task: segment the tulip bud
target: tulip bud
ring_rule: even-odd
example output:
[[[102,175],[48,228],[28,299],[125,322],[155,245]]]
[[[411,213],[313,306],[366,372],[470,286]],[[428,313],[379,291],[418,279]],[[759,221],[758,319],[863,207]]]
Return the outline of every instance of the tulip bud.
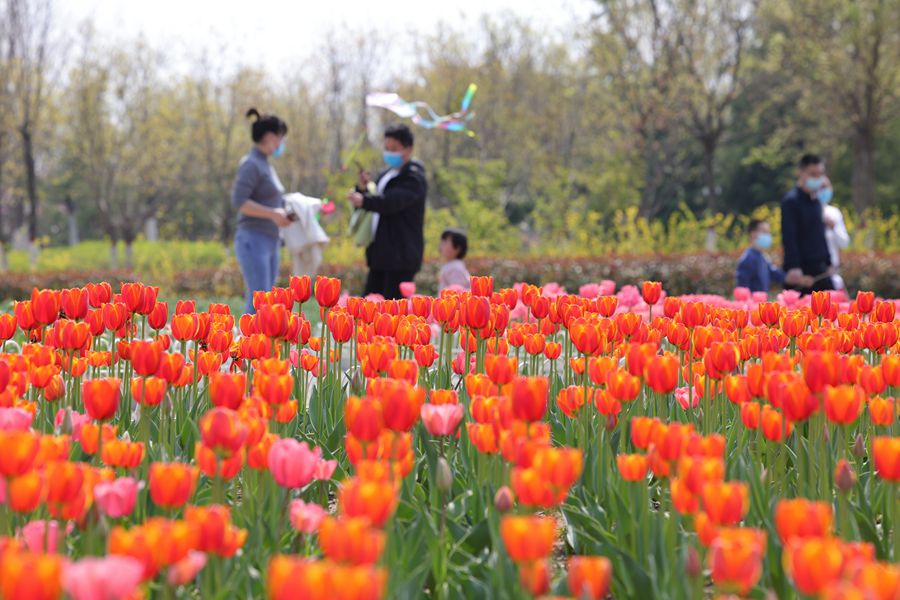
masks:
[[[692,546],[688,548],[685,564],[685,571],[687,576],[691,578],[698,577],[702,572],[702,564],[697,550]]]
[[[829,428],[826,423],[823,427],[823,436],[826,443],[830,443],[831,434]]]
[[[449,491],[452,487],[453,481],[453,474],[449,464],[444,457],[439,457],[437,464],[436,484],[438,489],[443,492]]]
[[[864,457],[866,453],[865,443],[863,438],[861,434],[857,434],[854,444],[852,452],[855,457],[860,458]]]
[[[613,414],[608,414],[606,418],[605,428],[607,432],[613,432],[617,424],[618,420],[617,415]]]
[[[835,486],[841,491],[845,493],[852,489],[856,483],[857,477],[851,465],[844,459],[840,459],[837,465],[834,476]]]
[[[65,414],[62,424],[61,423],[60,433],[66,435],[71,435],[73,431],[73,424],[71,416],[71,410],[67,408]]]
[[[508,512],[513,507],[514,501],[514,497],[512,492],[508,486],[503,486],[495,493],[494,503],[496,510],[501,514]]]

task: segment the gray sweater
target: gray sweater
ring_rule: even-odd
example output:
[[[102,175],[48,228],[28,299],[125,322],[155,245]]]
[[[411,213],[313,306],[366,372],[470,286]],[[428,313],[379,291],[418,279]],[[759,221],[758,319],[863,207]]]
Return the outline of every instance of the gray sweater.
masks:
[[[266,155],[254,147],[248,154],[241,159],[232,192],[232,205],[237,211],[248,200],[252,200],[267,207],[274,208],[280,208],[284,206],[283,196],[284,188],[273,168],[268,163]],[[239,212],[237,228],[250,230],[274,237],[278,237],[279,233],[277,225],[268,219],[252,217]]]

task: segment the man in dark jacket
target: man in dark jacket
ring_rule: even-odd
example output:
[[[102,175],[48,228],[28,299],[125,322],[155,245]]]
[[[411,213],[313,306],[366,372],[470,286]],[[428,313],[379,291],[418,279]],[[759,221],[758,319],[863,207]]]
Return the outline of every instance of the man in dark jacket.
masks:
[[[799,175],[797,185],[786,194],[781,203],[782,240],[784,251],[784,259],[785,287],[796,289],[806,295],[814,290],[828,290],[833,289],[830,273],[831,262],[825,235],[822,204],[818,198],[818,194],[826,185],[825,169],[823,161],[817,156],[809,154],[802,157],[799,164]]]
[[[388,299],[401,298],[400,283],[413,281],[415,275],[421,268],[424,250],[424,221],[427,187],[424,165],[412,158],[414,140],[411,130],[405,125],[393,125],[386,129],[383,156],[388,169],[378,175],[373,186],[366,172],[360,172],[360,181],[348,197],[353,206],[374,213],[372,221],[373,239],[365,251],[369,269],[364,294],[379,294]]]

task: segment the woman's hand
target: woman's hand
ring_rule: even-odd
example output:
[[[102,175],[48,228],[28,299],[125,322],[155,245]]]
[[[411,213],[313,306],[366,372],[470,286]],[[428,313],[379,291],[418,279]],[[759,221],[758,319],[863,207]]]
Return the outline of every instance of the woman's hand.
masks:
[[[289,226],[291,223],[290,219],[288,218],[286,210],[282,208],[271,209],[272,211],[270,218],[278,227],[283,228]]]

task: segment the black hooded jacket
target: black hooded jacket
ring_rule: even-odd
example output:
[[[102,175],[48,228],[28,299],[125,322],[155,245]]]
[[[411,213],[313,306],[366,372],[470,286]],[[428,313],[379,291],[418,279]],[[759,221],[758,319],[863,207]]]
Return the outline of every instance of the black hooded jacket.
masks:
[[[382,194],[374,194],[364,193],[363,209],[380,214],[374,239],[366,250],[367,263],[370,269],[394,271],[417,271],[421,268],[424,250],[424,223],[427,189],[425,167],[415,159],[406,163],[395,177],[388,182]],[[378,181],[389,172],[385,171],[378,175]]]

